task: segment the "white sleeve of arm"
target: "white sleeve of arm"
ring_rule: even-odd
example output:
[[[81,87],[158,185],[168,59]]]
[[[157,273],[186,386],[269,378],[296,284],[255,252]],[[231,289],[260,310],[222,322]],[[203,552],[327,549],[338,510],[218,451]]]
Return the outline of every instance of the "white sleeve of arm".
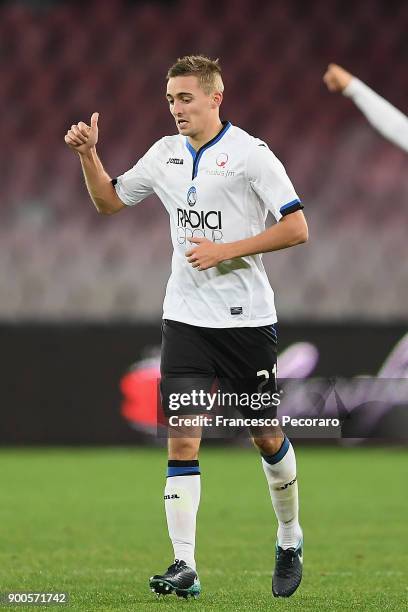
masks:
[[[123,174],[112,180],[112,183],[120,200],[127,206],[132,206],[140,202],[154,192],[154,173],[157,151],[159,142],[158,140],[133,167]]]
[[[351,98],[356,105],[366,117],[373,127],[379,131],[384,137],[408,153],[408,117],[354,76],[351,81],[342,93],[347,97]]]
[[[283,216],[304,208],[295,190],[287,174],[283,165],[267,146],[264,142],[257,139],[250,150],[247,161],[247,176],[251,187],[278,222]]]

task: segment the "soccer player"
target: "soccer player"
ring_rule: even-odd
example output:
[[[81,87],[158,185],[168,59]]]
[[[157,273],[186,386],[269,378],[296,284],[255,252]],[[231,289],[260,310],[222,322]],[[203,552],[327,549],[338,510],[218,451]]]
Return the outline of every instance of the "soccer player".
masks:
[[[240,388],[248,380],[248,391],[254,392],[276,381],[276,343],[274,295],[263,266],[261,254],[297,245],[308,240],[308,230],[299,198],[281,163],[264,142],[226,121],[221,121],[219,112],[224,89],[219,62],[203,56],[185,56],[168,70],[166,97],[178,134],[164,137],[155,143],[132,169],[112,180],[103,167],[95,149],[98,139],[98,113],[92,114],[90,126],[81,121],[68,130],[64,140],[79,156],[88,190],[98,212],[109,215],[135,205],[155,192],[169,214],[173,247],[172,272],[167,287],[163,312],[161,368],[161,389],[165,413],[169,416],[169,397],[173,391],[194,392],[197,381],[220,379],[233,380]],[[168,440],[168,467],[165,491],[165,506],[169,535],[173,546],[175,559],[165,572],[150,578],[150,589],[158,594],[176,593],[179,597],[197,596],[201,589],[195,562],[196,517],[200,499],[200,470],[198,458],[202,430],[186,426]],[[298,518],[298,491],[295,454],[292,445],[279,427],[266,430],[254,427],[250,433],[259,451],[278,524],[272,591],[275,596],[289,597],[301,582],[303,540]],[[272,213],[278,223],[265,230],[267,212]],[[187,413],[195,414],[191,405],[186,408]]]
[[[384,137],[408,153],[408,117],[371,89],[364,83],[343,68],[335,64],[329,64],[328,69],[322,78],[331,92],[340,92],[347,97],[351,98],[356,105],[363,113],[374,128],[380,132]]]

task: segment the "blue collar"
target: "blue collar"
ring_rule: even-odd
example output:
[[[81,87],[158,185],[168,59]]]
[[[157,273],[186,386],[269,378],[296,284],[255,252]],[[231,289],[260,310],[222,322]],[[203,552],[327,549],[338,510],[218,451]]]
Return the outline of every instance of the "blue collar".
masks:
[[[192,156],[193,160],[192,180],[197,176],[199,162],[204,151],[217,143],[225,134],[231,126],[231,124],[228,120],[223,122],[223,127],[219,133],[215,137],[205,144],[197,151],[194,149],[188,140],[188,137],[186,137],[186,147],[190,152]]]

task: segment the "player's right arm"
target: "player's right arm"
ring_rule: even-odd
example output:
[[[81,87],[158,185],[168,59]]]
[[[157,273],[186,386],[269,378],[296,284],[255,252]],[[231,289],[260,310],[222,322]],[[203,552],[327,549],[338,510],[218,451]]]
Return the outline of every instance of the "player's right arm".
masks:
[[[111,178],[105,170],[96,152],[96,146],[98,139],[98,113],[93,113],[90,126],[82,122],[72,126],[67,132],[64,139],[67,145],[73,150],[78,153],[80,160],[87,188],[90,196],[96,208],[99,213],[109,215],[117,212],[123,209],[125,205],[118,196],[112,182]]]
[[[407,152],[408,152],[408,117],[371,89],[367,85],[339,66],[335,64],[330,64],[323,78],[329,90],[333,92],[340,92],[347,97],[351,98],[356,105],[366,117],[373,127],[387,139]]]

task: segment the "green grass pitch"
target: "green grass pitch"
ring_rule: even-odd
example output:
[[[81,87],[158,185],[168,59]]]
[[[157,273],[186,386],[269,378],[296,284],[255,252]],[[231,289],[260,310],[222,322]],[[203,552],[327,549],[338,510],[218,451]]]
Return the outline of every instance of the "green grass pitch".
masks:
[[[198,519],[197,560],[203,592],[199,599],[184,601],[173,595],[159,599],[148,590],[148,577],[153,573],[164,570],[172,559],[163,510],[163,491],[166,462],[165,450],[155,449],[3,449],[0,453],[0,591],[65,591],[70,593],[70,603],[65,609],[80,610],[163,611],[177,610],[216,611],[244,611],[297,610],[308,611],[389,610],[394,612],[407,609],[407,459],[405,449],[321,448],[297,448],[302,523],[305,534],[305,567],[303,583],[297,593],[287,601],[271,597],[271,572],[274,562],[275,521],[264,476],[257,453],[251,449],[217,449],[204,447],[201,454],[202,498]],[[34,610],[32,606],[17,606],[14,610]],[[47,609],[64,609],[59,605]]]

